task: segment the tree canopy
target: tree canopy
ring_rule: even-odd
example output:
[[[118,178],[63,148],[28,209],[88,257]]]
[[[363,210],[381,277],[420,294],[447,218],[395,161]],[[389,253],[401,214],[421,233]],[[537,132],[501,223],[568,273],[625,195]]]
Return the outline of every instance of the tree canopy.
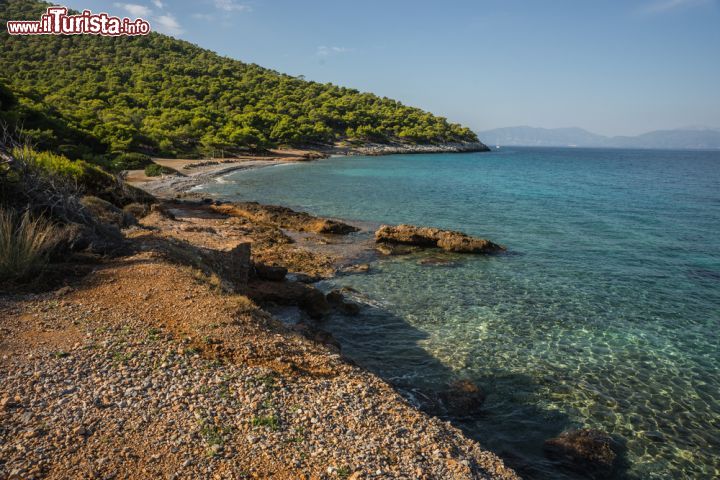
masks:
[[[341,140],[384,142],[394,141],[427,144],[478,140],[471,130],[419,109],[406,106],[397,101],[352,89],[309,81],[222,56],[184,41],[156,33],[141,37],[55,36],[9,36],[3,20],[0,24],[0,117],[24,124],[26,131],[41,148],[59,151],[76,158],[90,153],[139,152],[172,155],[206,153],[215,149],[257,149],[285,145],[292,146],[327,145]],[[49,4],[24,0],[0,1],[0,19],[37,19]]]

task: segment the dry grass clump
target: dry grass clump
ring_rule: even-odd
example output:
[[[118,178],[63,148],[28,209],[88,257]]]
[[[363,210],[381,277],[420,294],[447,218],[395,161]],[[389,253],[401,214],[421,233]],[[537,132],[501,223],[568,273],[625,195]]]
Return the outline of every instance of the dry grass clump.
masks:
[[[37,272],[47,263],[50,252],[57,243],[59,238],[59,231],[57,227],[44,217],[33,217],[27,211],[22,215],[18,215],[14,210],[0,208],[0,280],[24,279]]]

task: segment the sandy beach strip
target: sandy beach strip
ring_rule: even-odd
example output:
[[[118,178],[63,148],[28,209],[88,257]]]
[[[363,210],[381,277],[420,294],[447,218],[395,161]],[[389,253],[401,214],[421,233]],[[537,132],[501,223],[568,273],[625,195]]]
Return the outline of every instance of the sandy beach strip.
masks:
[[[256,158],[250,159],[226,159],[220,162],[209,160],[165,159],[154,159],[154,163],[176,170],[180,174],[170,174],[157,177],[147,177],[143,170],[131,170],[127,172],[125,180],[128,184],[138,187],[158,197],[171,198],[179,194],[184,193],[197,186],[208,182],[215,178],[225,175],[234,171],[272,166],[289,162],[288,160],[271,157],[264,159]]]

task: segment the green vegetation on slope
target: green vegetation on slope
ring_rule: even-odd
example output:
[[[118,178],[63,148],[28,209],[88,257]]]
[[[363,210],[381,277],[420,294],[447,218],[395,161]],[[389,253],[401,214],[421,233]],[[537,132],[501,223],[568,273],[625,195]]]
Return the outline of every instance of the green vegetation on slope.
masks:
[[[221,56],[180,40],[154,33],[146,37],[46,36],[8,36],[3,20],[0,24],[0,117],[22,121],[40,147],[61,151],[75,158],[95,153],[130,151],[166,154],[203,154],[217,149],[262,148],[283,145],[331,144],[338,140],[387,142],[398,141],[426,144],[477,140],[476,135],[468,129],[416,108],[407,107],[396,101],[351,89],[308,81]],[[10,0],[0,3],[0,19],[38,19],[47,4],[26,0]]]

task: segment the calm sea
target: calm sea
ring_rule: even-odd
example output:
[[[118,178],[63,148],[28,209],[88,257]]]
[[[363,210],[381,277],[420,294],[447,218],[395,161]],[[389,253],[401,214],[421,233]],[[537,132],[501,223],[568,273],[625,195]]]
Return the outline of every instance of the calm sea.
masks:
[[[346,285],[357,289],[367,306],[360,318],[332,317],[325,326],[341,341],[344,353],[395,384],[406,393],[435,388],[454,378],[472,378],[488,393],[483,416],[456,423],[484,446],[497,452],[529,478],[573,478],[543,459],[542,442],[570,427],[600,428],[624,440],[627,450],[619,478],[720,478],[720,152],[687,152],[585,149],[509,148],[490,153],[334,158],[311,163],[284,165],[233,174],[203,189],[223,197],[299,207],[316,214],[354,220],[427,225],[460,230],[507,245],[510,254],[488,257],[440,254],[449,264],[423,265],[428,253],[378,260],[370,273],[339,277],[326,286]]]

